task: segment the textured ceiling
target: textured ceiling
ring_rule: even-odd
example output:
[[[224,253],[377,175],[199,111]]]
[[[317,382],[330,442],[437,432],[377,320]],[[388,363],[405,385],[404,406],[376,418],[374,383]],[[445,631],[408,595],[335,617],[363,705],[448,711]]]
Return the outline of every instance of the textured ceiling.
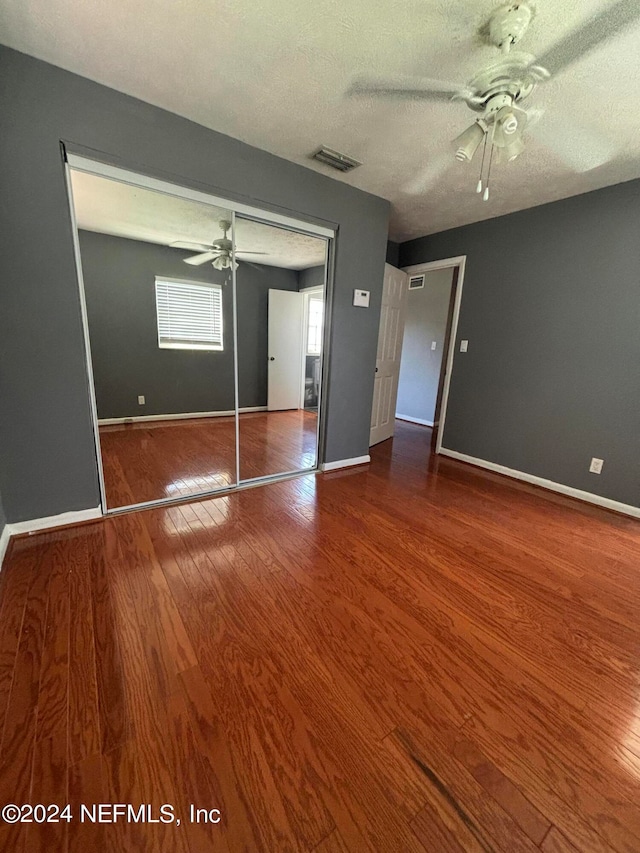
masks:
[[[208,244],[224,235],[218,224],[222,219],[231,220],[231,213],[227,210],[148,190],[89,174],[72,170],[71,175],[76,220],[79,228],[131,239],[140,240],[169,246],[173,242],[191,242]],[[237,217],[235,231],[236,248],[243,253],[243,259],[265,265],[298,270],[325,263],[325,240],[277,227],[255,222]]]
[[[527,104],[547,108],[539,124],[540,136],[552,125],[564,125],[579,149],[581,133],[603,139],[612,148],[613,160],[591,171],[576,174],[538,139],[531,139],[524,154],[516,162],[494,169],[492,199],[485,204],[474,194],[478,168],[454,162],[427,192],[411,195],[405,189],[418,170],[429,164],[438,165],[451,140],[474,119],[464,104],[397,102],[344,97],[350,82],[356,75],[415,75],[464,82],[499,55],[495,49],[482,45],[476,34],[497,2],[493,0],[406,0],[396,4],[374,0],[169,0],[0,0],[0,39],[11,46],[264,149],[392,200],[392,238],[406,239],[509,212],[640,176],[640,25],[606,42],[534,92]],[[611,0],[537,0],[537,14],[519,48],[536,56],[594,14],[611,5]],[[345,177],[307,158],[322,143],[361,160],[364,165]]]

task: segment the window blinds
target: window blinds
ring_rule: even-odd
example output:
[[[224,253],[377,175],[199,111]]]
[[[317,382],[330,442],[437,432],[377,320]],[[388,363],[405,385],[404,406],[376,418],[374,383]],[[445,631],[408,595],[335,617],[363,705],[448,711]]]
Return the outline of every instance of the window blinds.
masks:
[[[223,342],[222,287],[216,284],[185,282],[167,279],[155,278],[158,337],[159,348],[223,350]]]

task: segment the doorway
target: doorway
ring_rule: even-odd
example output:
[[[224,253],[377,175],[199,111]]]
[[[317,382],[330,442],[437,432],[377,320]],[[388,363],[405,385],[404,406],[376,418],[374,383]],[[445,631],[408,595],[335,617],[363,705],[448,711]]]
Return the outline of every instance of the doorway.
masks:
[[[408,267],[401,271],[391,267],[386,270],[378,345],[377,381],[382,360],[387,382],[387,394],[374,395],[371,437],[372,445],[394,436],[395,418],[432,429],[432,450],[440,453],[453,362],[465,264],[465,256]],[[381,407],[387,412],[385,425],[379,411]],[[391,320],[389,306],[395,307],[395,317]]]

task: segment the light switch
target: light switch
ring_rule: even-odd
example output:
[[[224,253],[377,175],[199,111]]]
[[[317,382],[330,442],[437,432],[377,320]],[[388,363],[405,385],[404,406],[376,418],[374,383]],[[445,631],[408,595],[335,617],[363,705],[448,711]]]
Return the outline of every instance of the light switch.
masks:
[[[432,341],[431,346],[431,350],[434,351],[435,351],[437,347],[437,343],[436,341]]]
[[[468,340],[462,340],[460,344],[460,352],[465,353],[468,351]]]
[[[354,289],[353,305],[359,307],[369,307],[370,297],[370,292],[365,290]]]

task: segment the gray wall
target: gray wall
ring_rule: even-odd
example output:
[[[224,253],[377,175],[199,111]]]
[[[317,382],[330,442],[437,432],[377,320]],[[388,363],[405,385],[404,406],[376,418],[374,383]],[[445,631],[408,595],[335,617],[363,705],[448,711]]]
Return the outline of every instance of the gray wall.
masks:
[[[154,281],[156,275],[225,284],[226,276],[209,265],[185,267],[182,259],[192,254],[160,245],[80,230],[80,246],[88,314],[98,414],[99,418],[114,418],[144,415],[232,410],[234,405],[232,288],[227,284],[223,289],[224,347],[222,352],[158,348]],[[239,393],[241,406],[265,406],[267,401],[267,313],[269,289],[298,290],[298,275],[296,271],[264,266],[258,268],[242,264],[237,272]],[[145,406],[139,406],[136,399],[140,393],[146,397]]]
[[[467,254],[462,306],[444,437],[447,448],[629,504],[640,506],[640,237],[640,181],[635,181],[409,242],[401,246],[402,266]],[[588,467],[592,456],[605,459],[602,475],[589,474]],[[468,354],[458,353],[460,339],[469,339]]]
[[[447,324],[453,269],[431,270],[426,275],[424,288],[409,291],[401,361],[396,412],[407,417],[433,422]],[[437,350],[430,350],[433,340],[437,345]]]
[[[98,487],[71,230],[60,150],[60,140],[94,151],[97,158],[220,195],[338,226],[330,370],[331,384],[327,399],[327,462],[367,454],[374,369],[390,203],[311,170],[288,162],[172,114],[2,46],[0,50],[0,113],[3,117],[0,151],[2,197],[0,216],[3,251],[0,260],[0,310],[3,356],[0,366],[0,397],[3,409],[0,424],[0,443],[8,459],[0,475],[6,517],[12,522],[97,506]],[[351,307],[353,287],[373,292],[369,311]]]

